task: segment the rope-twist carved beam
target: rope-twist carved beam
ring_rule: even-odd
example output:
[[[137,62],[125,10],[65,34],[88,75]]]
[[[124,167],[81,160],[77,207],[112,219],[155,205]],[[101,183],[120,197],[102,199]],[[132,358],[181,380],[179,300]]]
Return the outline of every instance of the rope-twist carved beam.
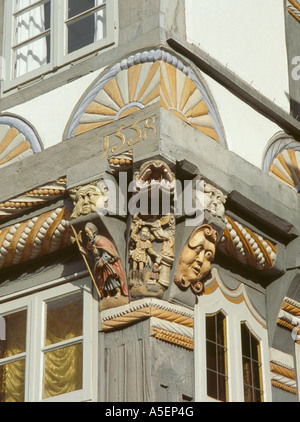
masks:
[[[66,210],[62,208],[57,209],[33,218],[29,220],[6,227],[0,231],[0,269],[21,263],[58,250],[66,246],[69,242],[70,230],[69,225],[70,213]]]
[[[258,270],[269,270],[274,264],[277,253],[275,246],[270,242],[243,225],[227,216],[225,217],[226,226],[223,235],[218,244],[218,249],[232,258],[242,263]]]

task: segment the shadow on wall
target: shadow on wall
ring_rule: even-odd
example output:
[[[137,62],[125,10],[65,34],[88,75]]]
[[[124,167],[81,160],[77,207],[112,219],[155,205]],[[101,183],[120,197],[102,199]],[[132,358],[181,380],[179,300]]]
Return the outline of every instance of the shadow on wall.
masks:
[[[290,102],[291,114],[293,117],[299,121],[300,121],[300,103],[292,98],[290,98]]]

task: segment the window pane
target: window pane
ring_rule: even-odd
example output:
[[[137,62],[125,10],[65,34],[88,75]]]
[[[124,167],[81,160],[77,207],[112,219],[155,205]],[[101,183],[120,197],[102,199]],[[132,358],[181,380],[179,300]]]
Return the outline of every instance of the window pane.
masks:
[[[216,317],[217,317],[217,343],[221,345],[225,345],[224,340],[224,324],[225,318],[223,314],[222,313],[218,313]]]
[[[44,386],[43,397],[44,399],[68,393],[82,389],[82,360],[83,356],[82,349],[82,344],[77,344],[75,345],[59,349],[45,354],[44,373]]]
[[[24,402],[25,380],[25,359],[3,365],[0,365],[0,402]]]
[[[263,401],[263,395],[261,375],[260,348],[260,343],[250,331],[244,322],[241,325],[242,353],[243,357],[243,369],[244,391],[244,398],[245,402]]]
[[[206,337],[207,339],[215,342],[216,340],[216,334],[215,319],[215,315],[211,315],[213,316],[206,316]]]
[[[218,400],[225,401],[227,400],[227,378],[226,376],[218,375]]]
[[[259,361],[259,343],[255,337],[251,334],[251,356],[253,360]]]
[[[247,402],[253,402],[253,398],[252,389],[250,386],[244,385],[244,401]]]
[[[208,370],[207,373],[207,395],[213,398],[218,398],[218,391],[217,374],[214,372]]]
[[[106,37],[106,12],[105,8],[104,8],[92,14],[76,20],[72,21],[68,24],[68,53],[70,53],[86,46],[102,39]]]
[[[50,34],[32,42],[27,44],[23,47],[16,49],[15,54],[15,77],[21,76],[40,67],[50,63]]]
[[[90,0],[69,0],[68,3],[68,18],[71,18],[99,5],[103,3],[104,3],[104,1]]]
[[[260,387],[260,381],[261,383],[260,376],[260,367],[261,367],[260,363],[253,361],[252,364],[253,382],[253,386],[259,389]]]
[[[225,375],[226,373],[226,350],[224,347],[220,346],[219,345],[217,349],[218,353],[218,372]]]
[[[253,397],[254,402],[262,402],[263,398],[263,394],[261,390],[254,389],[253,393],[254,399]]]
[[[15,19],[15,55],[14,59],[15,67],[15,77],[21,76],[40,67],[45,65],[50,62],[50,33],[46,31],[50,30],[51,12],[51,7],[50,0],[46,3],[35,7],[17,15]]]
[[[5,322],[4,325],[2,319],[2,331],[6,331],[1,336],[3,340],[0,343],[0,359],[13,356],[22,353],[26,352],[26,334],[27,314],[27,310],[22,311],[7,315],[3,317]]]
[[[82,293],[77,293],[79,294],[63,297],[59,299],[47,302],[46,307],[46,327],[45,346],[46,346],[77,337],[82,335],[83,303]]]
[[[27,7],[35,4],[41,1],[42,0],[16,0],[16,11],[22,10],[23,9]]]
[[[245,323],[242,323],[241,327],[242,345],[243,351],[243,355],[249,357],[251,356],[250,351],[250,344],[249,331]]]
[[[216,350],[216,346],[215,344],[208,341],[207,342],[206,346],[207,356],[207,368],[216,371],[217,369]]]
[[[217,314],[206,316],[206,347],[207,369],[207,393],[209,396],[221,401],[227,401],[227,349],[225,346],[226,342],[225,337],[226,336],[225,325],[226,318],[222,312],[218,312]]]
[[[15,19],[15,32],[16,36],[15,43],[16,44],[22,43],[31,38],[37,36],[50,29],[50,25],[51,5],[49,0],[47,3],[37,6],[17,15]]]
[[[250,386],[252,385],[252,377],[251,364],[251,360],[247,358],[243,357],[243,370],[244,384],[246,384]]]

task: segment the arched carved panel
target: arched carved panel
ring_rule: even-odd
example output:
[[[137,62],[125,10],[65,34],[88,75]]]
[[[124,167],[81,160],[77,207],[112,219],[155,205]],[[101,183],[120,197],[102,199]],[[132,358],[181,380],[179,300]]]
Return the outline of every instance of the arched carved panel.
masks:
[[[265,155],[263,166],[264,171],[271,175],[272,177],[298,192],[300,191],[300,143],[283,133],[276,135],[270,145]]]
[[[42,150],[40,142],[36,134],[30,126],[22,120],[10,115],[0,115],[0,168],[29,156]]]
[[[96,82],[77,109],[73,117],[67,134],[67,138],[101,127],[127,116],[156,102],[160,103],[161,107],[167,110],[188,124],[207,135],[215,141],[225,146],[225,141],[218,118],[206,91],[190,67],[185,66],[176,58],[161,50],[157,50],[136,54],[116,65]]]

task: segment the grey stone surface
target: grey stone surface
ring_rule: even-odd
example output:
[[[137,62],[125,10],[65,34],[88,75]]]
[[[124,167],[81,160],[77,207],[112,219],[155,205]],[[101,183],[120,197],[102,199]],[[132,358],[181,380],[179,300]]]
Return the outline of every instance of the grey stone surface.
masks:
[[[277,318],[284,298],[288,293],[289,289],[293,289],[289,295],[290,298],[296,299],[296,295],[299,288],[299,274],[297,270],[291,270],[271,283],[266,290],[266,306],[268,326],[268,334],[270,346],[284,350],[288,347],[293,348],[293,341],[291,335],[291,333],[277,326]],[[287,337],[288,343],[283,338],[283,333],[288,333]]]
[[[300,36],[300,26],[298,21],[285,10],[285,31],[287,51],[287,58],[289,73],[289,95],[288,93],[290,101],[291,113],[294,118],[300,121],[300,80],[295,80],[292,75],[292,72],[296,65],[292,63],[293,58],[299,56],[299,45],[298,41]],[[299,74],[299,71],[296,73]]]

